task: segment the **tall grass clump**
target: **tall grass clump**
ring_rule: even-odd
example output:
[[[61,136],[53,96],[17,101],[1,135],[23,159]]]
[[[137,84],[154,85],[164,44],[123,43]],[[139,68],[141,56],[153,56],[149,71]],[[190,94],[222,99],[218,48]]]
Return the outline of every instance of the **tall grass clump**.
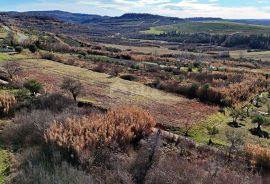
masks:
[[[46,132],[45,137],[48,142],[53,143],[60,147],[80,153],[85,151],[90,152],[94,151],[96,149],[105,147],[112,148],[123,148],[129,144],[138,142],[141,139],[151,133],[151,128],[155,126],[155,122],[152,116],[147,112],[142,109],[134,107],[125,107],[113,110],[112,110],[103,115],[96,115],[88,116],[80,118],[69,118],[63,123],[55,121]]]
[[[6,114],[13,108],[16,103],[16,99],[15,96],[12,95],[8,93],[4,92],[0,92],[0,112]]]

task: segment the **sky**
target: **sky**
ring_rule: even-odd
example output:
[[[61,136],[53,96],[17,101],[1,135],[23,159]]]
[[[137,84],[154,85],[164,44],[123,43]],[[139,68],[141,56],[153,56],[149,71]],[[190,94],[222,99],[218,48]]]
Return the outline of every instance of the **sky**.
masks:
[[[100,15],[117,16],[127,13],[149,13],[167,16],[171,16],[183,18],[190,17],[216,17],[234,19],[270,19],[270,0],[0,0],[0,11],[26,11],[49,10],[62,10],[77,13],[98,14]]]

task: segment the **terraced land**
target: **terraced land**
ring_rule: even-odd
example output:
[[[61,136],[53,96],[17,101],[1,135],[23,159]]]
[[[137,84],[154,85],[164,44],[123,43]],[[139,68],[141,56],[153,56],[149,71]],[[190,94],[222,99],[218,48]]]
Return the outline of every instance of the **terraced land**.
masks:
[[[119,78],[113,78],[106,74],[98,73],[85,69],[73,66],[66,65],[48,60],[26,59],[28,60],[22,60],[22,64],[25,69],[21,77],[34,79],[38,80],[45,85],[45,91],[53,92],[60,91],[60,86],[64,77],[71,77],[80,80],[84,85],[84,90],[85,92],[82,98],[89,101],[93,102],[97,105],[105,107],[114,107],[126,105],[131,105],[140,106],[150,111],[156,118],[159,123],[176,127],[181,127],[183,122],[186,121],[200,122],[208,116],[218,111],[218,107],[206,105],[195,100],[190,100],[186,98],[151,88],[139,83],[123,80]]]

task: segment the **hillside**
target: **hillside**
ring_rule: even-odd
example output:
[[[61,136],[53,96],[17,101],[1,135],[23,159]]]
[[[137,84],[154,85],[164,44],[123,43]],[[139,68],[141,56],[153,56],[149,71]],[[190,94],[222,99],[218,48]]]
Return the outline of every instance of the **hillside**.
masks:
[[[196,184],[257,184],[270,183],[270,74],[270,52],[264,50],[270,49],[270,35],[259,35],[263,33],[269,33],[269,27],[230,22],[214,18],[198,18],[182,19],[157,15],[128,13],[118,17],[105,17],[56,11],[19,13],[15,12],[0,13],[0,168],[0,184],[4,182],[15,184],[27,183],[58,184],[72,183],[85,184],[103,183],[108,184],[152,184],[163,183]]]
[[[202,22],[187,22],[165,26],[153,27],[149,30],[145,31],[145,33],[150,34],[156,34],[173,32],[177,32],[182,33],[180,32],[191,33],[204,33],[225,34],[243,33],[248,34],[269,34],[270,32],[270,27],[266,26],[253,25],[247,24],[230,22],[226,21],[207,21]]]

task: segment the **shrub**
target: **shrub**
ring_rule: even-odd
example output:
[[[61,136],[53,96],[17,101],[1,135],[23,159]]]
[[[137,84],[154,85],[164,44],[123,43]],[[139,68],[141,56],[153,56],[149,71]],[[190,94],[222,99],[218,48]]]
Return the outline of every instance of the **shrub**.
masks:
[[[31,95],[33,96],[41,91],[42,87],[42,84],[38,82],[35,80],[28,80],[24,82],[23,86],[30,91]]]
[[[58,62],[61,62],[62,60],[59,56],[55,55],[56,54],[45,52],[47,53],[41,53],[41,58],[43,59],[50,60]]]
[[[130,74],[125,74],[127,75],[122,75],[121,78],[125,80],[133,81],[137,81],[138,79],[138,77],[134,75]]]
[[[48,184],[65,184],[69,183],[71,184],[75,183],[82,184],[91,184],[95,183],[93,178],[91,175],[87,174],[83,171],[77,169],[66,162],[62,162],[58,164],[52,163],[44,158],[30,158],[17,175],[13,176],[8,183],[17,184],[27,184],[31,183]],[[29,153],[32,154],[34,153]]]
[[[105,71],[104,64],[103,63],[99,63],[98,66],[96,66],[93,70],[93,71],[101,73],[104,73]]]
[[[18,90],[17,90],[15,94],[15,96],[18,101],[25,99],[29,94],[29,90],[26,89],[26,88],[22,88]]]
[[[155,124],[153,118],[150,114],[139,108],[132,107],[130,108],[122,108],[110,111],[104,115],[97,115],[80,118],[67,119],[64,123],[60,123],[56,121],[46,132],[46,138],[48,142],[54,143],[59,146],[67,149],[69,148],[76,151],[77,153],[81,153],[88,150],[88,151],[92,152],[96,149],[102,147],[108,147],[112,148],[119,147],[124,148],[128,144],[133,142],[134,143],[138,141],[145,136],[149,135],[151,133],[151,129]]]
[[[20,148],[29,146],[30,147],[37,145],[42,145],[43,142],[44,144],[44,131],[53,120],[54,119],[54,115],[50,112],[48,111],[44,111],[36,110],[32,112],[23,111],[16,113],[14,118],[14,122],[7,125],[3,131],[3,140],[5,140],[6,144],[11,145],[15,150]]]
[[[31,52],[33,53],[37,52],[38,49],[36,45],[34,44],[30,44],[32,45],[28,45],[30,46],[28,47]]]
[[[15,49],[15,50],[17,53],[21,53],[23,50],[24,49],[20,46],[16,46]]]
[[[55,113],[57,113],[61,112],[67,108],[71,108],[71,107],[74,103],[72,99],[57,93],[53,93],[48,95],[40,96],[31,101],[31,109],[49,110]]]
[[[196,84],[192,84],[189,90],[188,95],[190,98],[193,98],[197,96],[197,92],[199,88],[200,87]]]

